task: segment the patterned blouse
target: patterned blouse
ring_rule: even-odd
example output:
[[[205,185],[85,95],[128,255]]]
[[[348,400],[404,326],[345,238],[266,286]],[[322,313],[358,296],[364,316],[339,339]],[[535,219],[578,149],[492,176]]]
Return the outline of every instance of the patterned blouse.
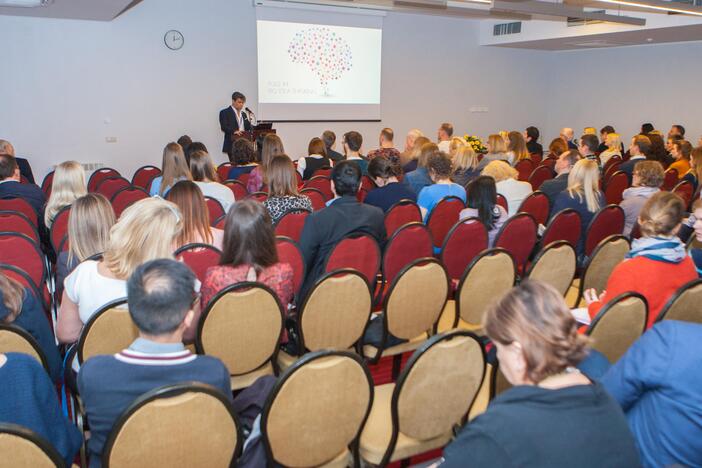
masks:
[[[312,207],[311,200],[306,195],[293,196],[289,196],[270,197],[263,203],[270,215],[274,224],[282,217],[285,212],[292,209],[304,209],[312,212]]]
[[[380,148],[371,151],[367,154],[367,158],[369,161],[377,157],[381,156],[385,157],[397,165],[400,161],[400,152],[395,148]]]
[[[236,266],[222,265],[211,267],[207,270],[201,290],[201,305],[203,311],[211,299],[221,290],[230,285],[246,281],[250,266],[245,264]],[[277,263],[265,269],[258,275],[256,281],[265,285],[272,289],[276,294],[282,304],[285,311],[287,311],[287,305],[292,302],[294,293],[293,284],[293,271],[291,266],[286,263]]]

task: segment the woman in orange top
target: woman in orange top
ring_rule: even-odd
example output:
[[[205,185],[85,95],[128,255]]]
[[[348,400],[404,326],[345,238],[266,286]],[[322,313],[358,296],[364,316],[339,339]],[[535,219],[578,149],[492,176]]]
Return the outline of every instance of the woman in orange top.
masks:
[[[644,296],[648,304],[648,328],[653,324],[661,310],[670,298],[680,287],[697,278],[697,273],[692,259],[688,256],[684,245],[675,234],[680,226],[685,209],[683,201],[676,195],[669,192],[660,192],[653,195],[642,208],[638,220],[643,237],[633,241],[632,248],[626,259],[615,267],[607,283],[606,291],[599,296],[593,288],[584,292],[584,297],[588,305],[590,317],[594,318],[604,304],[621,294],[627,292],[637,292]]]
[[[678,173],[678,178],[682,179],[686,173],[690,170],[690,158],[692,150],[692,145],[687,140],[677,140],[672,143],[671,150],[671,154],[675,160],[669,167],[669,169],[676,169]]]

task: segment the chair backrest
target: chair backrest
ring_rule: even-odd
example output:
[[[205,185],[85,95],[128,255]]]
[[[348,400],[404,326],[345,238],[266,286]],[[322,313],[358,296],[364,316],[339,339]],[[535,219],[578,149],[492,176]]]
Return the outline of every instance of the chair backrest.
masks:
[[[253,192],[248,195],[247,198],[255,200],[261,203],[262,203],[267,200],[268,196],[268,192]]]
[[[518,212],[528,213],[533,217],[537,224],[546,225],[550,211],[550,202],[547,196],[543,192],[535,191],[525,198],[518,210]]]
[[[497,204],[499,205],[507,211],[509,211],[508,205],[508,201],[504,195],[498,193],[496,199],[497,197]]]
[[[581,275],[580,296],[584,290],[593,288],[599,292],[604,291],[610,275],[615,266],[623,260],[630,249],[630,245],[628,239],[621,235],[614,235],[603,239],[595,250],[585,266],[584,271]]]
[[[228,176],[231,168],[235,166],[230,162],[224,162],[217,167],[217,173],[220,180],[228,180]]]
[[[610,178],[617,172],[619,172],[619,168],[624,162],[620,160],[614,160],[610,159],[607,163],[606,168],[603,172],[603,180],[605,187]]]
[[[87,188],[89,192],[95,192],[99,184],[105,179],[111,177],[119,177],[122,175],[116,170],[108,167],[104,168],[98,169],[92,173],[88,181]]]
[[[374,389],[370,373],[360,357],[351,353],[339,351],[321,351],[308,354],[296,362],[281,375],[271,392],[261,415],[260,426],[268,460],[284,466],[321,466],[344,454],[349,446],[355,445],[370,411]]]
[[[14,232],[26,235],[39,245],[40,240],[36,225],[26,216],[20,212],[14,211],[0,211],[0,232]]]
[[[243,282],[228,286],[214,296],[207,305],[199,321],[195,343],[198,353],[217,357],[225,364],[233,376],[245,375],[268,364],[275,366],[279,342],[283,329],[283,309],[275,293],[263,284],[251,282]]]
[[[239,454],[243,442],[239,424],[232,405],[220,390],[205,384],[191,382],[158,388],[139,397],[117,419],[105,443],[102,456],[102,467],[134,467],[154,463],[159,466],[200,466],[223,467],[232,466]]]
[[[386,231],[388,237],[390,237],[401,227],[406,224],[413,222],[422,222],[422,216],[419,207],[414,201],[407,199],[403,199],[394,204],[385,214],[384,223]]]
[[[656,319],[656,323],[665,320],[677,320],[702,324],[702,308],[699,307],[702,302],[702,279],[697,279],[688,283],[682,287],[674,294],[663,308]]]
[[[664,180],[661,189],[668,191],[672,190],[679,181],[679,177],[677,169],[669,168],[664,175]]]
[[[50,196],[52,189],[53,180],[55,172],[56,171],[52,170],[45,176],[43,180],[41,185],[41,189],[45,195],[47,201]]]
[[[495,247],[506,249],[513,257],[518,269],[524,268],[530,254],[535,246],[537,239],[537,224],[533,217],[526,213],[518,213],[510,218],[501,228],[495,239]]]
[[[109,302],[102,307],[88,320],[83,329],[77,345],[77,359],[81,364],[91,357],[97,355],[109,355],[117,353],[128,347],[138,336],[138,330],[132,320],[128,310],[126,297]]]
[[[211,225],[213,225],[213,222],[225,214],[225,212],[221,204],[217,199],[210,197],[204,197],[207,208],[209,213],[209,217]]]
[[[66,465],[60,453],[45,439],[33,431],[19,425],[1,422],[0,425],[0,465],[4,468],[16,467],[37,468],[64,468]]]
[[[158,167],[151,165],[146,165],[137,169],[133,175],[131,183],[133,186],[141,188],[149,192],[151,184],[154,179],[162,174],[162,172]]]
[[[604,354],[613,365],[643,333],[647,324],[648,308],[645,298],[637,293],[629,292],[620,295],[605,304],[587,329],[587,334],[593,339],[593,348]]]
[[[309,211],[302,209],[292,209],[285,212],[281,218],[280,217],[274,227],[276,236],[281,236],[288,237],[299,243],[306,218],[310,213]]]
[[[104,179],[100,181],[96,188],[96,192],[102,194],[109,200],[113,197],[112,196],[120,190],[129,187],[131,187],[131,183],[126,178],[117,176],[113,176]]]
[[[608,204],[619,204],[623,199],[623,193],[629,186],[629,181],[626,173],[622,171],[617,171],[611,176],[607,182],[605,190],[605,199]]]
[[[37,243],[27,236],[12,232],[0,232],[0,263],[13,265],[25,271],[39,288],[44,285],[47,277],[46,265],[44,261],[44,257]]]
[[[336,244],[329,255],[326,261],[324,271],[327,273],[336,270],[350,268],[358,271],[370,284],[374,284],[378,273],[380,269],[381,259],[381,253],[377,242],[371,235],[360,233],[352,233],[344,238]]]
[[[550,157],[547,157],[541,161],[540,166],[544,166],[547,167],[553,171],[556,161],[557,163],[557,158],[553,158],[549,156]]]
[[[386,284],[392,283],[400,271],[415,260],[421,258],[433,256],[433,244],[431,235],[426,226],[419,222],[407,223],[401,227],[391,236],[386,244],[385,249],[383,253],[382,266],[383,277]]]
[[[235,200],[239,201],[244,199],[248,195],[248,191],[246,185],[241,182],[241,181],[233,179],[229,179],[222,183],[226,186],[233,192]]]
[[[565,209],[555,214],[547,226],[541,238],[541,245],[544,246],[556,241],[563,240],[567,241],[570,245],[576,248],[580,239],[581,231],[581,220],[579,214],[573,209]]]
[[[13,325],[4,323],[0,323],[0,353],[4,353],[13,352],[26,354],[36,359],[48,372],[48,362],[46,356],[37,342],[28,332],[23,329]]]
[[[532,263],[527,273],[527,278],[541,281],[552,286],[565,297],[569,289],[576,272],[577,266],[577,256],[573,247],[567,241],[557,241],[546,246],[536,257]]]
[[[517,276],[515,261],[507,250],[498,248],[493,248],[483,252],[471,262],[462,277],[455,294],[457,311],[454,326],[459,323],[459,319],[474,327],[481,326],[487,308],[493,303],[499,300],[514,286]]]
[[[688,180],[681,180],[672,190],[672,192],[677,195],[683,200],[685,208],[688,209],[690,206],[693,199],[693,195],[695,190],[694,185]]]
[[[460,198],[453,196],[447,196],[437,203],[427,218],[426,224],[432,234],[435,247],[440,248],[443,244],[446,236],[459,219],[460,212],[465,208],[465,204]]]
[[[193,271],[198,279],[203,283],[207,271],[210,267],[218,265],[221,255],[221,251],[215,247],[209,244],[199,243],[191,243],[181,247],[174,252],[174,256],[177,260],[182,261]]]
[[[612,235],[622,234],[625,222],[625,217],[623,209],[617,205],[608,205],[599,210],[593,218],[588,227],[585,242],[585,255],[590,256],[599,243],[604,239]]]
[[[314,176],[308,180],[304,184],[304,188],[314,188],[320,191],[324,196],[326,201],[331,200],[334,196],[331,190],[331,181],[329,177],[325,176]]]
[[[619,166],[623,162],[621,157],[617,155],[612,155],[607,161],[604,165],[602,171],[603,174],[612,174],[615,172],[609,172],[610,168],[614,165]]]
[[[545,165],[541,165],[535,168],[529,177],[528,182],[532,185],[532,189],[535,191],[539,190],[539,189],[544,182],[553,178],[553,170],[549,166]]]
[[[326,199],[323,193],[319,190],[315,188],[309,187],[301,189],[300,194],[309,197],[314,211],[318,211],[326,207]]]
[[[461,278],[467,267],[478,254],[488,248],[488,232],[483,223],[477,218],[470,218],[459,221],[454,225],[446,236],[443,244],[440,256],[441,261],[446,268],[449,278],[457,280]]]
[[[293,271],[293,285],[295,294],[298,294],[305,278],[306,266],[302,252],[299,246],[293,239],[279,236],[276,239],[276,246],[279,262],[289,264]]]
[[[38,220],[38,216],[30,204],[25,200],[21,198],[0,198],[0,211],[14,211],[19,212],[26,216],[35,226],[39,226]]]
[[[149,193],[143,188],[136,186],[128,186],[130,187],[125,187],[117,191],[110,200],[116,217],[117,219],[127,207],[138,201],[149,197]]]
[[[50,240],[54,250],[58,250],[60,243],[64,236],[66,236],[68,232],[68,226],[70,215],[72,205],[67,205],[60,209],[54,217],[50,230]]]
[[[248,172],[240,174],[237,178],[237,180],[243,183],[244,185],[248,185],[248,182],[250,174],[249,172]]]
[[[298,318],[298,329],[300,340],[300,350],[318,351],[324,349],[347,350],[356,345],[362,337],[367,324],[370,318],[372,302],[371,290],[367,280],[357,271],[347,269],[334,271],[323,276],[318,280],[308,294],[300,310]]]
[[[535,168],[535,164],[529,159],[522,159],[516,163],[514,167],[518,172],[518,180],[523,181],[528,181],[531,174]]]
[[[48,304],[38,286],[26,272],[20,268],[10,264],[0,263],[0,272],[17,281],[26,288],[30,289],[34,296],[42,302],[42,305],[48,314]]]

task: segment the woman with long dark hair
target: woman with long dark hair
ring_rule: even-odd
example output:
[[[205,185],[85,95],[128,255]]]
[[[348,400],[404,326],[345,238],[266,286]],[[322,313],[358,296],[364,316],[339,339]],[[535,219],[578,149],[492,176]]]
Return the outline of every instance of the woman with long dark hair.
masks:
[[[467,185],[467,207],[460,212],[459,220],[474,217],[480,219],[488,231],[489,243],[489,247],[492,247],[496,236],[502,226],[509,218],[507,211],[497,203],[497,194],[495,180],[489,176],[480,176]]]

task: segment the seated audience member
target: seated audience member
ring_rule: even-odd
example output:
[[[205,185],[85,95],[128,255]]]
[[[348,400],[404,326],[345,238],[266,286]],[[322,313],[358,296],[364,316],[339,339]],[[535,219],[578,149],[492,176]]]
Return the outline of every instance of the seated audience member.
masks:
[[[479,219],[484,225],[488,233],[489,241],[489,247],[493,247],[496,236],[503,224],[508,220],[509,216],[506,210],[497,203],[497,191],[494,179],[488,176],[480,176],[467,185],[467,207],[460,212],[459,220],[473,217]]]
[[[676,135],[681,137],[682,138],[686,137],[685,136],[685,129],[682,125],[678,124],[673,124],[671,128],[668,133],[668,137]]]
[[[549,146],[549,153],[546,158],[557,159],[565,152],[569,150],[568,146],[564,140],[560,137],[552,140]]]
[[[440,151],[447,153],[449,153],[450,149],[450,141],[453,135],[454,129],[452,123],[442,123],[439,128],[437,132],[437,144]]]
[[[684,140],[684,138],[679,135],[669,135],[666,141],[666,143],[665,148],[667,152],[671,157],[672,159],[673,143],[675,142]]]
[[[460,137],[452,137],[450,141],[449,150],[448,154],[452,161],[453,161],[459,149],[467,145],[466,140]]]
[[[232,190],[217,181],[219,180],[216,170],[209,154],[203,151],[196,151],[190,154],[190,170],[194,184],[199,188],[203,196],[209,197],[218,201],[222,206],[226,213],[235,200]]]
[[[201,151],[205,153],[209,154],[208,150],[205,144],[201,142],[192,142],[185,146],[181,145],[183,149],[186,162],[189,168],[190,166],[191,155],[197,151]]]
[[[469,459],[471,466],[518,467],[576,467],[588,468],[596,466],[635,467],[640,465],[634,441],[621,408],[600,383],[591,380],[576,368],[589,352],[588,338],[577,333],[577,325],[562,296],[549,285],[533,281],[525,281],[510,291],[486,312],[484,330],[496,347],[500,370],[513,387],[498,395],[483,414],[478,416],[461,430],[454,441],[444,449],[442,467],[464,467]]]
[[[22,198],[30,204],[36,213],[41,226],[43,226],[45,197],[43,191],[37,186],[33,184],[22,184],[20,181],[20,171],[15,157],[7,154],[0,154],[0,198]]]
[[[414,140],[412,148],[405,153],[404,161],[402,167],[404,175],[405,174],[416,170],[418,167],[419,158],[421,154],[421,149],[424,145],[428,143],[432,143],[428,138],[420,135]]]
[[[511,154],[513,163],[514,164],[524,159],[530,159],[530,154],[527,149],[526,142],[522,133],[517,131],[510,131],[508,134],[509,141],[507,151],[508,149],[508,154]]]
[[[634,165],[638,162],[647,159],[646,154],[650,151],[651,141],[646,135],[638,135],[632,138],[632,142],[629,148],[630,158],[619,166],[619,170],[625,172],[629,179],[630,185],[632,181]]]
[[[327,130],[323,132],[321,139],[324,143],[327,156],[334,162],[338,162],[344,160],[344,155],[336,151],[335,150],[336,139],[336,135],[332,130]]]
[[[681,140],[672,143],[672,155],[674,162],[669,167],[669,169],[676,169],[678,173],[678,178],[681,179],[687,174],[690,169],[690,159],[692,150],[692,146],[687,140]]]
[[[85,410],[90,422],[90,437],[87,444],[91,467],[98,467],[105,442],[117,419],[138,397],[159,387],[182,383],[197,382],[211,385],[220,391],[228,400],[232,400],[230,375],[223,363],[214,357],[193,354],[183,344],[184,333],[197,321],[194,304],[197,300],[195,276],[185,264],[170,259],[157,259],[139,266],[129,278],[127,285],[129,313],[139,332],[139,337],[126,349],[117,354],[92,357],[84,363],[78,375],[78,386]]]
[[[698,189],[699,182],[702,178],[702,146],[692,149],[690,156],[690,170],[684,175],[682,179],[689,182],[693,184],[694,190]]]
[[[418,138],[425,138],[421,130],[417,129],[412,129],[407,133],[405,140],[405,148],[401,154],[400,161],[400,165],[404,167],[405,164],[409,163],[411,159],[410,155],[412,154],[416,147],[415,143]],[[427,137],[427,142],[429,141]]]
[[[310,288],[324,273],[324,266],[326,261],[336,244],[349,234],[356,233],[370,234],[382,247],[385,240],[384,214],[382,210],[377,207],[358,202],[356,196],[360,187],[361,173],[359,166],[350,161],[342,161],[332,170],[332,190],[336,198],[324,209],[313,213],[307,217],[302,231],[300,243],[306,265],[307,274],[302,289],[301,297],[305,297],[306,293]]]
[[[269,164],[266,174],[268,182],[268,197],[263,203],[269,214],[273,224],[276,224],[288,210],[303,210],[312,211],[312,204],[310,198],[305,195],[301,195],[298,191],[297,180],[293,163],[287,155],[284,154],[273,157]]]
[[[376,188],[372,189],[367,195],[364,201],[365,204],[376,206],[386,212],[396,203],[404,199],[415,201],[417,197],[414,191],[398,181],[401,170],[398,163],[394,163],[383,156],[377,157],[370,161],[368,168],[368,174],[376,184]]]
[[[367,170],[369,162],[367,158],[363,157],[360,153],[363,140],[362,136],[359,132],[351,131],[343,135],[342,142],[342,146],[344,150],[345,160],[354,162],[361,170],[363,175],[367,175]]]
[[[182,228],[176,238],[176,249],[188,244],[195,243],[202,243],[212,245],[221,250],[223,239],[223,231],[211,226],[209,212],[207,208],[206,203],[201,191],[195,183],[190,181],[182,181],[175,184],[168,194],[166,199],[177,206],[181,217],[181,222]]]
[[[261,191],[266,183],[267,171],[272,158],[276,156],[285,154],[284,146],[281,139],[275,134],[270,133],[264,137],[261,146],[261,164],[255,167],[251,172],[248,179],[247,190],[250,193]]]
[[[183,149],[179,144],[171,142],[167,144],[163,151],[162,166],[162,174],[153,179],[149,192],[151,196],[157,196],[164,197],[175,183],[182,180],[192,180],[191,174],[184,155]]]
[[[481,175],[490,176],[495,180],[496,184],[497,193],[505,197],[508,204],[508,211],[510,217],[516,214],[524,199],[532,193],[532,186],[527,182],[517,181],[518,172],[505,161],[491,161],[481,173]]]
[[[595,161],[600,169],[602,168],[599,157],[597,156],[596,152],[599,145],[599,142],[596,136],[591,134],[582,135],[578,146],[578,150],[580,153],[582,158]]]
[[[255,281],[272,288],[286,311],[293,298],[293,270],[289,264],[279,262],[275,241],[275,236],[269,215],[263,205],[253,200],[243,200],[235,204],[227,215],[222,254],[219,265],[208,269],[202,287],[202,304],[203,310],[217,293],[229,285],[247,281]]]
[[[394,141],[394,131],[390,128],[385,128],[380,132],[379,141],[379,148],[371,151],[367,154],[367,158],[370,162],[375,158],[381,156],[386,157],[394,163],[399,163],[400,157],[400,152],[394,146],[393,139]]]
[[[79,264],[90,257],[105,251],[108,243],[111,228],[116,222],[112,206],[103,195],[96,193],[90,193],[73,201],[68,223],[68,232],[69,250],[58,253],[57,264],[56,282],[57,290],[62,293],[65,279],[75,268]]]
[[[698,244],[702,243],[702,199],[697,199],[692,206],[692,217],[691,215],[686,223],[692,224],[693,231],[691,235],[693,235]],[[702,249],[698,248],[692,248],[690,251],[690,255],[694,262],[698,275],[702,278]]]
[[[557,174],[555,178],[544,181],[539,190],[548,196],[551,213],[555,213],[553,210],[557,196],[568,188],[568,179],[570,172],[575,164],[580,160],[580,153],[576,150],[568,150],[563,153],[558,158],[553,168]]]
[[[525,137],[526,144],[529,154],[537,154],[541,156],[543,155],[543,146],[540,144],[538,142],[540,135],[538,128],[534,126],[530,126],[526,128],[523,136]]]
[[[619,134],[612,132],[607,134],[606,139],[603,143],[605,145],[606,149],[600,153],[599,158],[603,167],[614,155],[622,158],[621,146],[622,148],[621,138]]]
[[[326,155],[326,150],[324,144],[320,138],[315,137],[309,142],[308,149],[308,156],[299,159],[297,169],[304,180],[307,180],[311,178],[317,170],[331,167],[333,163]]]
[[[598,152],[601,153],[605,152],[608,148],[606,141],[607,135],[611,133],[615,133],[615,129],[610,125],[606,125],[600,129],[600,144],[598,148]],[[623,149],[619,150],[623,153]],[[602,161],[603,165],[606,162]]]
[[[602,380],[602,384],[622,407],[628,419],[644,467],[702,466],[702,371],[702,324],[665,320],[651,328],[611,367]]]
[[[229,180],[236,179],[245,174],[248,176],[257,166],[257,156],[253,144],[248,140],[244,138],[239,138],[232,143],[231,162],[235,165],[229,171],[227,178]]]
[[[126,297],[126,281],[134,270],[144,262],[157,258],[171,258],[176,246],[176,240],[182,228],[181,216],[178,209],[173,203],[157,198],[149,198],[134,203],[125,210],[110,231],[110,237],[102,260],[87,260],[78,265],[65,281],[63,297],[58,315],[56,334],[59,342],[69,344],[77,341],[84,325],[97,310],[109,302]],[[194,327],[187,336],[190,341],[194,338]]]
[[[31,289],[25,288],[22,284],[0,272],[0,323],[13,325],[26,331],[34,338],[46,357],[50,375],[54,382],[60,380],[62,361],[54,339],[53,331],[41,304]]]
[[[445,197],[454,196],[460,198],[464,204],[466,200],[466,191],[464,187],[451,181],[452,165],[451,160],[448,155],[442,152],[436,152],[430,156],[427,162],[427,166],[428,172],[433,184],[425,187],[420,191],[417,200],[419,206],[423,216],[424,221],[426,221],[436,205]]]
[[[438,146],[435,144],[430,142],[422,145],[420,149],[420,153],[417,162],[417,167],[415,170],[405,174],[403,181],[405,185],[417,194],[419,194],[423,188],[432,184],[427,167],[430,156],[439,152]]]
[[[193,142],[192,138],[189,135],[185,134],[178,138],[176,141],[183,149],[185,155],[186,150]]]
[[[80,448],[82,441],[82,434],[63,414],[57,395],[55,386],[40,363],[30,356],[22,353],[0,353],[0,423],[16,424],[35,432],[56,449],[68,466],[72,465],[75,456]],[[31,466],[31,462],[24,464],[19,460],[12,460],[12,455],[5,455],[8,466]]]
[[[668,154],[662,135],[661,136],[657,130],[648,134],[648,137],[651,143],[651,147],[649,153],[646,153],[647,159],[660,162],[664,168],[668,168],[674,161],[672,156]]]
[[[569,208],[573,209],[580,215],[581,225],[581,234],[576,251],[579,258],[584,255],[585,239],[589,225],[595,214],[605,205],[605,198],[599,187],[599,179],[600,173],[596,161],[581,158],[573,167],[568,176],[568,187],[557,196],[551,211],[552,216],[564,209]]]
[[[87,189],[83,167],[77,161],[65,161],[56,166],[52,183],[51,192],[44,213],[44,223],[47,228],[50,228],[55,217],[61,209],[72,204],[78,198],[87,194]]]
[[[585,291],[584,295],[591,317],[595,317],[604,304],[623,293],[632,291],[644,295],[648,305],[648,328],[654,323],[664,305],[677,290],[690,281],[697,278],[694,262],[687,254],[685,247],[676,235],[686,209],[680,197],[670,192],[660,192],[653,195],[645,204],[641,210],[638,220],[643,238],[632,241],[632,247],[625,260],[616,266],[609,277],[605,290],[600,295],[593,289]]]
[[[568,149],[578,149],[578,145],[574,141],[574,129],[565,127],[561,129],[560,136],[567,145]]]
[[[639,161],[635,166],[633,176],[633,182],[632,186],[623,192],[623,199],[620,205],[624,211],[625,215],[625,225],[623,234],[629,236],[637,221],[641,209],[650,197],[659,192],[664,179],[664,173],[663,168],[659,162],[655,161]]]
[[[454,182],[464,187],[465,187],[474,179],[480,175],[480,172],[477,168],[479,164],[478,156],[470,145],[464,145],[459,148],[453,158],[453,172],[451,177]]]
[[[15,159],[19,168],[21,176],[23,176],[27,179],[30,184],[36,184],[31,167],[27,159],[18,157],[16,156],[14,148],[10,142],[6,140],[0,139],[0,155],[5,154],[15,157]]]
[[[481,160],[478,166],[478,170],[482,171],[490,162],[497,161],[506,161],[510,166],[513,162],[512,156],[507,151],[507,146],[503,138],[498,134],[490,134],[486,146],[488,151]]]
[[[641,130],[640,134],[645,135],[646,135],[654,131],[655,129],[654,125],[650,123],[643,123],[641,126]]]

